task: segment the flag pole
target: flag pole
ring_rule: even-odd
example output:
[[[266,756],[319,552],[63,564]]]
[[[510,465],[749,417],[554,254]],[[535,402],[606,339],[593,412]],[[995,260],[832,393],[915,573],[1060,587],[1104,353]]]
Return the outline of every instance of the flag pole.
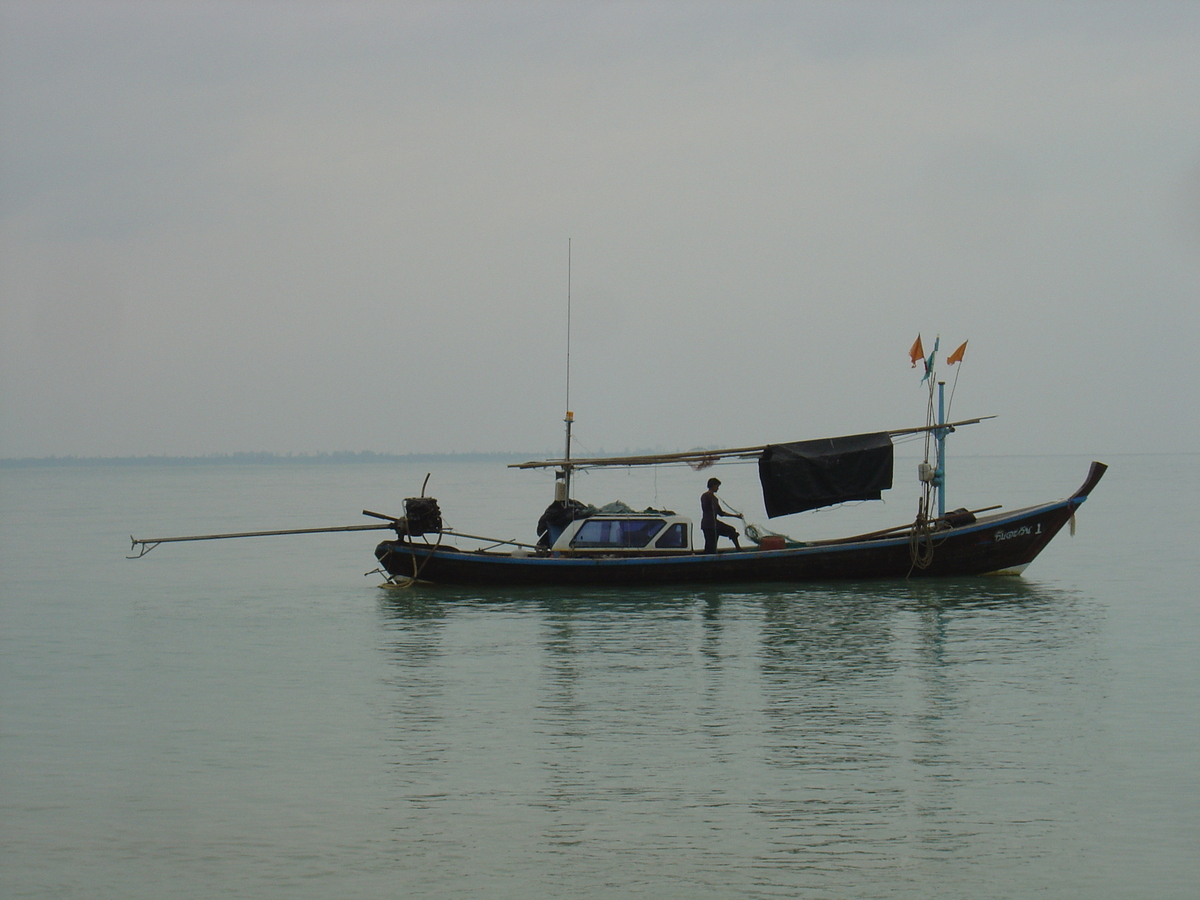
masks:
[[[945,426],[944,381],[938,381],[938,428],[934,433],[937,441],[938,459],[935,483],[938,493],[938,518],[944,518],[946,505],[945,498],[946,470],[945,439],[950,430]]]

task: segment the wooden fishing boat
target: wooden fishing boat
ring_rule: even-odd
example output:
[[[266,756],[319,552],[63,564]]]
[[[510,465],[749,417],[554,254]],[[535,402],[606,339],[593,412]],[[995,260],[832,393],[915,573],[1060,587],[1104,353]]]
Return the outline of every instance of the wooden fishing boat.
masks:
[[[935,379],[937,344],[926,358],[919,335],[910,353],[914,367],[922,362],[929,394],[924,427],[793,443],[648,456],[580,459],[571,458],[572,413],[567,411],[565,452],[562,459],[519,463],[516,468],[555,468],[556,496],[539,523],[540,540],[535,545],[495,542],[489,547],[470,549],[447,541],[436,502],[423,497],[406,501],[406,517],[392,521],[398,536],[377,545],[376,557],[391,580],[404,585],[419,582],[467,585],[609,586],[756,583],[1020,574],[1069,521],[1103,476],[1107,466],[1094,461],[1081,487],[1067,498],[1009,512],[996,512],[1000,507],[946,511],[946,438],[957,429],[983,420],[945,421],[945,382]],[[925,434],[925,459],[918,468],[921,495],[915,520],[895,528],[831,540],[799,542],[749,526],[746,530],[755,547],[697,553],[692,521],[672,513],[582,509],[569,493],[573,471],[584,468],[689,464],[697,469],[727,461],[754,461],[758,466],[766,513],[771,518],[852,501],[877,499],[892,486],[894,438]],[[962,360],[966,342],[946,359],[950,366]]]
[[[513,464],[519,469],[555,469],[555,495],[538,524],[538,540],[528,543],[464,534],[444,527],[438,500],[424,495],[407,499],[403,517],[363,511],[383,523],[309,529],[132,540],[138,558],[163,542],[335,531],[391,529],[397,537],[379,543],[374,553],[391,585],[432,584],[490,586],[647,586],[757,583],[1020,574],[1072,518],[1105,474],[1106,465],[1094,461],[1080,489],[1064,499],[1006,512],[996,506],[946,511],[946,438],[957,429],[981,420],[945,421],[944,382],[935,381],[933,353],[925,360],[919,337],[911,355],[924,363],[929,392],[925,426],[793,443],[647,456],[579,459],[571,457],[573,413],[567,412],[565,453],[562,458]],[[925,460],[917,468],[921,492],[915,519],[894,528],[835,539],[800,542],[752,525],[744,529],[752,547],[700,553],[692,520],[669,511],[591,508],[571,496],[572,473],[588,468],[681,465],[703,468],[719,463],[754,462],[758,468],[768,518],[862,500],[878,500],[893,484],[893,442],[898,436],[925,436]],[[961,360],[964,344],[947,362]]]
[[[1071,519],[1104,474],[1106,465],[1094,461],[1082,486],[1068,498],[1009,512],[979,516],[965,509],[894,529],[832,540],[773,543],[764,538],[753,548],[700,553],[692,547],[692,523],[686,517],[651,513],[592,515],[567,525],[550,546],[511,545],[511,550],[470,549],[445,542],[454,532],[417,530],[380,543],[374,553],[393,582],[471,585],[610,586],[801,582],[847,579],[915,578],[1021,573]],[[408,529],[408,517],[395,523],[402,533]]]

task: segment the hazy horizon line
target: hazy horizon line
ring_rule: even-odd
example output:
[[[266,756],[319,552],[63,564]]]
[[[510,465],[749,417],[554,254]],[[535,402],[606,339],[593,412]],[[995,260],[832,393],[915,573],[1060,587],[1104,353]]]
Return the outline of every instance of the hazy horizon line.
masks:
[[[194,455],[174,455],[158,454],[111,456],[54,455],[38,457],[0,457],[0,467],[9,468],[32,467],[58,467],[100,465],[176,465],[266,464],[290,463],[297,464],[315,464],[365,462],[477,461],[504,459],[529,459],[538,456],[519,452],[497,451],[395,454],[370,451],[335,451],[311,453],[281,453],[265,451],[238,451],[227,453],[214,453]]]
[[[313,453],[284,453],[249,451],[181,456],[164,455],[90,456],[75,455],[34,457],[0,457],[0,468],[35,468],[109,466],[233,465],[318,464],[428,462],[527,461],[537,459],[556,459],[555,454],[508,451],[490,451],[423,453],[381,453],[373,451],[337,451]],[[963,458],[1085,456],[1090,454],[1064,453],[977,453],[955,454]],[[1183,456],[1198,455],[1198,451],[1118,452],[1089,455],[1110,457],[1127,456]],[[618,454],[602,450],[592,454],[597,458],[619,455],[639,456],[673,451],[654,450],[623,450]],[[577,457],[581,464],[589,457]],[[911,454],[897,453],[902,458]]]

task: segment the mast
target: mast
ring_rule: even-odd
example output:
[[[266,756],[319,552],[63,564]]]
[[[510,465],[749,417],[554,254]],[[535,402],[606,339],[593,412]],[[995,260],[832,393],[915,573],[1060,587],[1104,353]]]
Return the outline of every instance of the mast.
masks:
[[[945,381],[937,381],[938,392],[937,429],[933,431],[937,444],[937,465],[934,482],[937,491],[938,503],[938,517],[942,519],[945,515],[946,500],[945,495],[946,465],[945,444],[945,438],[952,429],[946,427],[945,422],[944,389]]]
[[[937,518],[943,518],[945,510],[945,438],[958,423],[945,422],[944,382],[935,377],[936,357],[940,344],[940,334],[935,340],[933,351],[924,361],[925,374],[921,383],[928,383],[928,396],[926,408],[926,435],[924,461],[918,465],[918,478],[922,485],[917,517],[918,524],[926,523],[934,518],[932,508],[935,493],[937,502]],[[913,563],[923,568],[929,563],[918,560],[931,558],[914,550]],[[930,438],[934,441],[934,463],[930,464]],[[919,335],[913,351],[921,349]],[[935,383],[936,387],[936,408],[935,403]]]
[[[559,461],[559,468],[555,475],[556,479],[554,500],[565,504],[569,499],[571,474],[574,467],[570,462],[571,434],[574,413],[568,410],[564,419],[565,427],[565,452],[563,460]]]
[[[565,428],[565,447],[563,459],[559,468],[554,475],[556,479],[554,501],[565,504],[569,501],[571,475],[573,467],[570,462],[571,456],[571,434],[573,422],[573,413],[570,409],[570,342],[571,320],[571,239],[568,238],[568,266],[566,346],[565,399],[566,412],[564,420]]]

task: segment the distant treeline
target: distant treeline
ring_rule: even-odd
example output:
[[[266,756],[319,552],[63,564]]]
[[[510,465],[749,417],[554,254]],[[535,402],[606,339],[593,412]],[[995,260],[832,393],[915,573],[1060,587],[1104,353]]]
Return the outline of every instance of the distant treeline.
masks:
[[[245,465],[383,463],[510,462],[539,458],[539,454],[491,453],[410,454],[382,454],[369,451],[357,452],[346,451],[314,454],[285,454],[245,452],[188,457],[163,456],[97,457],[57,456],[37,458],[16,458],[0,459],[0,468],[112,466],[185,466],[208,465]]]

